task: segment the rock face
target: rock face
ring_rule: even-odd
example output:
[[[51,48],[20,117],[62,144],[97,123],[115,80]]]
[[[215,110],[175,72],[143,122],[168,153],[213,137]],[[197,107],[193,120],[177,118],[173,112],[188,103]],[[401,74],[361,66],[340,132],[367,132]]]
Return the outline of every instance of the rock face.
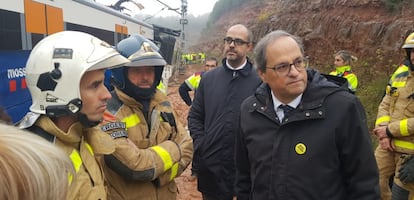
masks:
[[[241,22],[251,28],[256,41],[272,30],[282,29],[301,37],[304,42],[306,54],[311,58],[310,63],[322,71],[332,70],[328,66],[333,66],[333,54],[337,51],[343,49],[350,50],[360,59],[355,65],[367,67],[375,66],[376,70],[391,74],[390,66],[399,64],[406,54],[401,50],[401,46],[406,36],[414,31],[414,5],[411,4],[411,0],[403,0],[399,3],[391,4],[392,0],[272,0],[251,0],[239,7],[231,10],[220,18],[215,24],[214,32],[206,32],[203,37],[210,39],[198,45],[194,49],[210,52],[214,55],[221,56],[223,45],[222,39],[228,26]],[[391,11],[392,7],[396,8]]]

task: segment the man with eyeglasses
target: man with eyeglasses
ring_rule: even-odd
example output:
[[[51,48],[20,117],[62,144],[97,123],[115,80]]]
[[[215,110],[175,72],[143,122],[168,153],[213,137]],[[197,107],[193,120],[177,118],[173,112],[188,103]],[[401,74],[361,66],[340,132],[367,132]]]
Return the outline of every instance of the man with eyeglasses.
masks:
[[[222,66],[215,68],[204,74],[201,80],[189,113],[188,121],[190,133],[193,138],[194,150],[193,162],[197,164],[197,171],[198,189],[202,194],[204,200],[231,200],[235,196],[234,185],[235,176],[234,147],[235,135],[239,130],[239,122],[240,106],[242,101],[249,96],[253,94],[254,90],[258,87],[261,81],[248,58],[247,54],[253,47],[252,41],[253,37],[251,31],[243,25],[237,24],[228,28],[224,41],[224,51],[225,57],[222,61]]]
[[[364,108],[356,96],[347,91],[347,88],[341,87],[329,81],[317,71],[306,67],[304,60],[304,50],[300,39],[284,31],[278,30],[268,34],[261,39],[255,48],[256,60],[255,65],[263,82],[257,89],[255,93],[244,101],[241,106],[240,131],[236,136],[235,158],[237,168],[235,185],[238,200],[287,199],[328,200],[357,199],[380,199],[379,192],[379,177],[367,124]]]
[[[217,66],[217,62],[216,58],[210,57],[205,62],[204,70],[200,72],[197,72],[193,74],[189,77],[180,85],[179,90],[179,95],[188,106],[191,106],[192,102],[192,100],[190,96],[190,91],[196,91],[199,85],[199,83],[204,72],[206,72],[216,67]]]

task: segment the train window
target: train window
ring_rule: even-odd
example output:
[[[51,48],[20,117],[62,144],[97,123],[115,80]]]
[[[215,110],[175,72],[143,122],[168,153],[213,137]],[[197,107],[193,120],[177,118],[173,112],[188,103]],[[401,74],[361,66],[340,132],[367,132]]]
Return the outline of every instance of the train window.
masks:
[[[126,39],[128,36],[129,35],[117,32],[116,35],[117,43],[124,39]]]
[[[22,48],[21,27],[20,18],[20,14],[18,13],[4,10],[0,10],[0,50],[21,50]]]
[[[95,28],[89,27],[71,23],[67,23],[66,25],[66,29],[69,30],[85,32],[95,36],[102,40],[103,40],[112,45],[114,45],[114,32],[109,31]]]
[[[32,45],[33,47],[45,37],[44,34],[31,33],[32,41]]]

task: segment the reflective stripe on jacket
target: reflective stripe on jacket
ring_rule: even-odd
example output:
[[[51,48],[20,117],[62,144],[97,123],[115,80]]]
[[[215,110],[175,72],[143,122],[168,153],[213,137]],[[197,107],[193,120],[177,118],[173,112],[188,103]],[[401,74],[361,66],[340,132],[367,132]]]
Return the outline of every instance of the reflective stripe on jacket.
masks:
[[[112,153],[114,150],[113,142],[111,138],[95,128],[83,128],[79,122],[72,125],[67,133],[65,133],[55,126],[55,125],[47,116],[42,116],[37,120],[35,125],[41,128],[48,133],[55,136],[56,136],[54,143],[61,148],[70,158],[74,166],[77,175],[69,175],[70,181],[72,185],[69,188],[67,200],[82,200],[99,199],[103,200],[107,199],[107,192],[104,183],[103,174],[99,164],[96,159],[96,156],[102,152]],[[96,146],[97,151],[94,150]],[[101,139],[97,139],[98,136]]]
[[[198,88],[201,78],[202,74],[203,73],[199,72],[193,74],[185,80],[185,82],[190,89],[194,91]]]
[[[385,95],[379,106],[377,118],[375,126],[380,126],[387,125],[389,131],[393,136],[392,142],[394,143],[396,152],[414,154],[414,79],[413,72],[405,65],[401,65],[393,74],[387,86]]]
[[[157,200],[175,200],[178,191],[174,179],[182,173],[191,161],[193,150],[192,140],[189,134],[183,127],[179,121],[177,115],[171,106],[166,96],[159,91],[154,94],[149,106],[150,110],[148,118],[151,122],[147,122],[142,111],[142,105],[115,87],[116,96],[110,100],[109,104],[117,103],[113,101],[121,101],[113,112],[117,118],[125,122],[128,135],[128,139],[124,138],[115,139],[116,143],[116,150],[112,156],[105,156],[105,173],[108,180],[109,198],[116,200],[128,199]],[[171,122],[175,118],[175,127]]]

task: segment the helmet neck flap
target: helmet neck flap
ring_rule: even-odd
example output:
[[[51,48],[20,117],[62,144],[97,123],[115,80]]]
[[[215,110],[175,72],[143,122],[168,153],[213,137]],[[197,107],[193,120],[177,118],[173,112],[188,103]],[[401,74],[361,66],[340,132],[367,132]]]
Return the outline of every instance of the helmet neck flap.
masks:
[[[410,48],[407,48],[405,49],[406,53],[407,60],[409,64],[409,66],[411,71],[414,71],[414,65],[411,60],[411,51],[414,49]]]
[[[411,53],[414,47],[414,32],[407,37],[403,45],[402,46],[403,50],[404,48],[406,52],[406,57],[409,63],[410,70],[413,71],[414,71],[414,66],[411,60]]]
[[[113,84],[119,89],[129,96],[135,99],[136,101],[141,102],[146,100],[150,100],[155,93],[157,85],[158,85],[160,81],[162,76],[163,66],[156,66],[154,67],[155,73],[155,77],[154,82],[151,87],[152,88],[141,88],[133,84],[128,78],[128,68],[126,67],[122,67],[122,76],[123,84],[118,81],[116,81],[117,79],[113,80]]]
[[[112,72],[112,83],[119,89],[137,101],[142,103],[151,99],[155,92],[157,86],[161,80],[162,74],[164,67],[167,63],[159,52],[159,48],[152,42],[140,35],[133,35],[119,42],[116,47],[119,52],[125,57],[132,61],[121,68],[113,69]],[[141,88],[133,84],[128,78],[128,67],[147,67],[153,65],[155,73],[154,82],[150,88]]]

